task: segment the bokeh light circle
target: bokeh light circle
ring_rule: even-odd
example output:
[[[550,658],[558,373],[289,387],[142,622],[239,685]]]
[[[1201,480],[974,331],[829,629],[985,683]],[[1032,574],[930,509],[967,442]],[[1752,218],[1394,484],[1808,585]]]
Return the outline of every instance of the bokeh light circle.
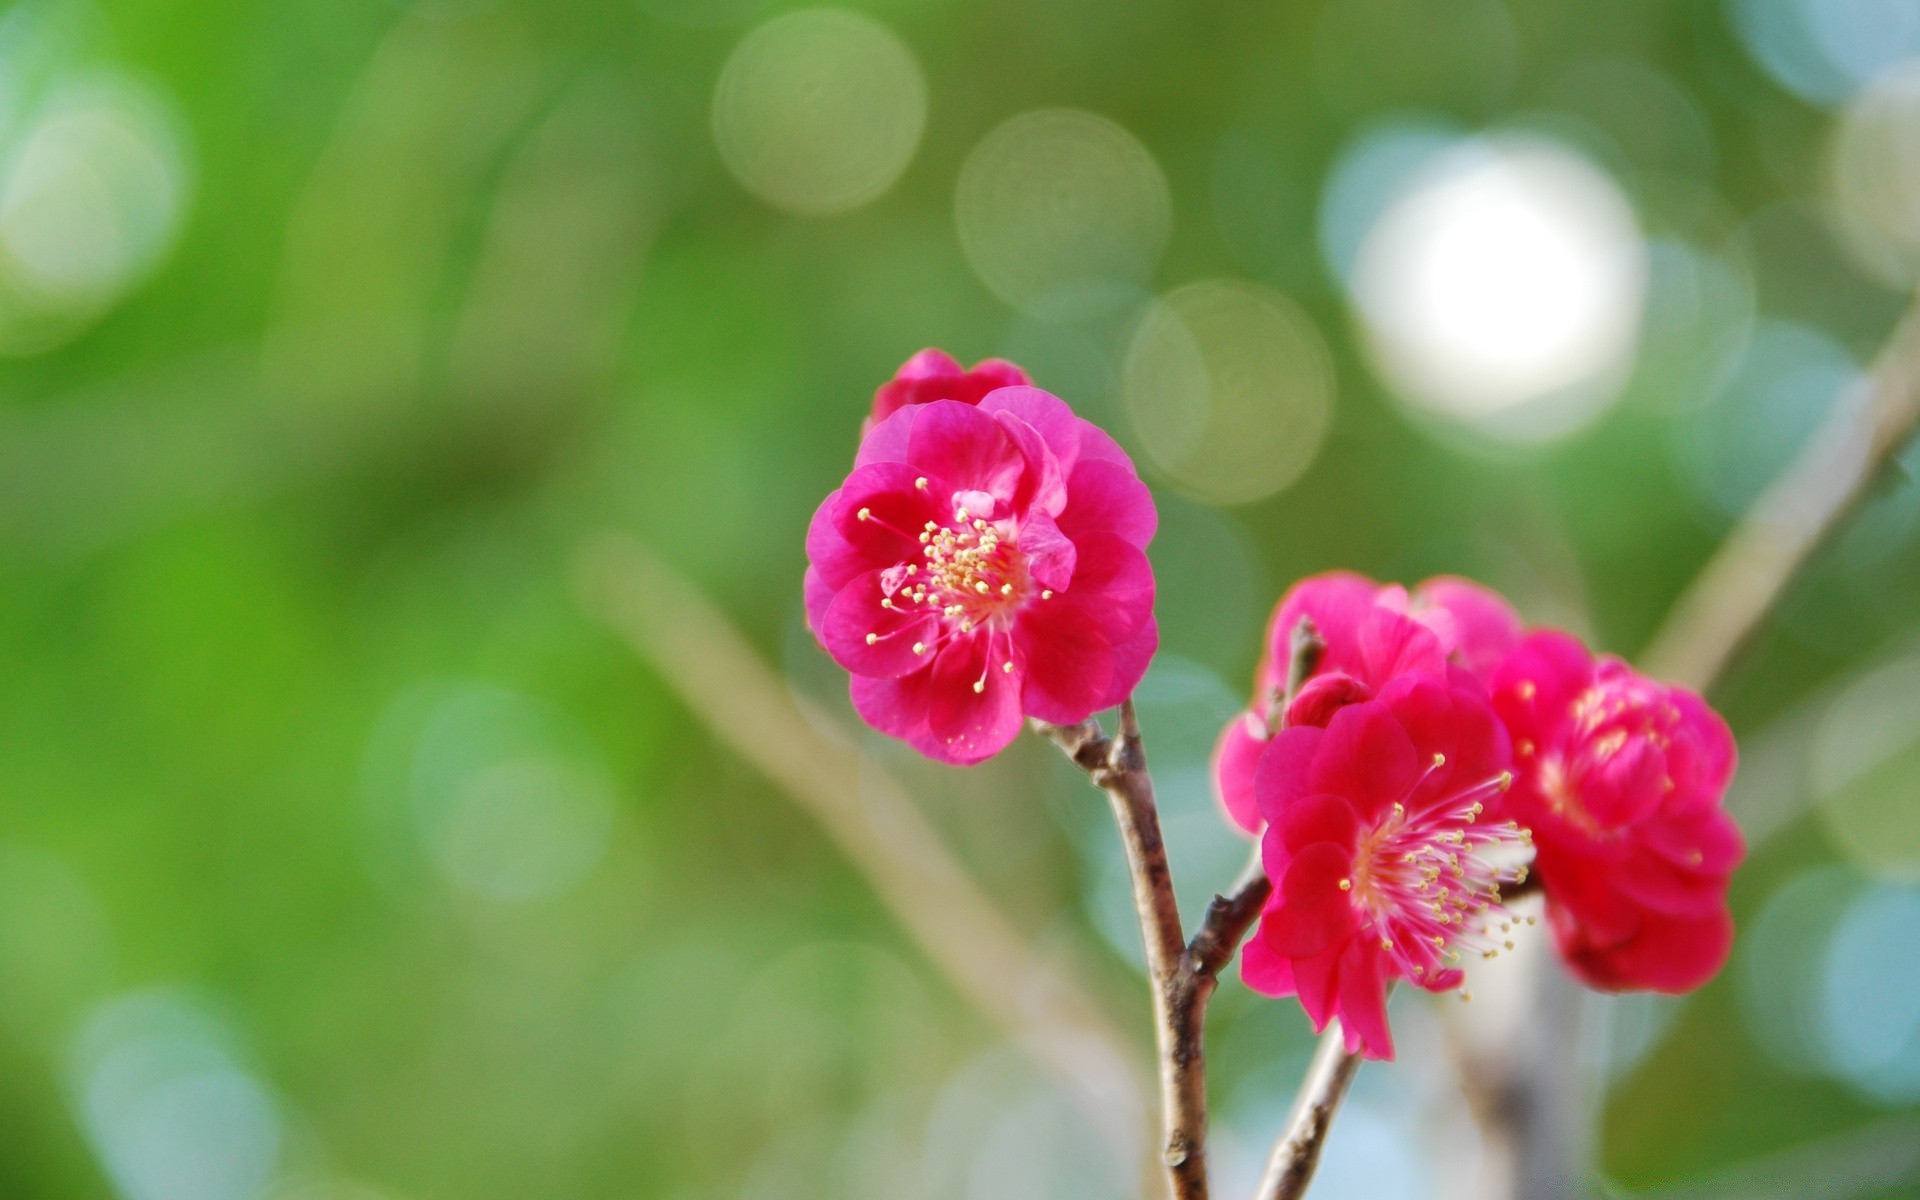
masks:
[[[367,755],[367,794],[388,834],[423,851],[451,886],[478,899],[510,904],[557,898],[579,887],[606,859],[621,806],[616,784],[586,734],[563,711],[509,689],[478,681],[436,681],[409,688],[391,703]]]
[[[1896,286],[1909,287],[1920,281],[1920,64],[1903,68],[1875,81],[1848,107],[1835,131],[1827,165],[1827,192],[1833,223],[1850,255],[1869,272]]]
[[[1647,256],[1632,209],[1616,183],[1591,163],[1551,141],[1528,136],[1464,141],[1430,158],[1368,231],[1354,260],[1352,289],[1375,367],[1411,407],[1504,441],[1533,442],[1564,435],[1590,421],[1616,396],[1631,368],[1647,287]]]
[[[1151,154],[1130,132],[1104,117],[1078,110],[1048,109],[1021,114],[995,128],[967,155],[956,188],[955,213],[962,247],[972,268],[994,293],[1018,309],[1040,316],[1065,320],[1110,311],[1136,299],[1158,261],[1172,225],[1169,183]]]
[[[1803,99],[1825,106],[1844,102],[1865,80],[1920,54],[1920,7],[1907,0],[1729,0],[1727,7],[1731,22],[1750,55],[1778,84]]]
[[[1832,839],[1855,863],[1881,877],[1920,884],[1920,705],[1920,658],[1907,658],[1872,671],[1851,684],[1834,700],[1821,720],[1812,748],[1810,772],[1819,802],[1818,810]]]
[[[189,193],[188,151],[181,126],[170,106],[154,90],[118,74],[102,73],[67,80],[53,88],[15,133],[0,162],[0,353],[20,355],[42,352],[67,340],[109,309],[151,273],[174,243],[186,211]]]
[[[1754,323],[1749,339],[1726,382],[1675,427],[1682,472],[1690,487],[1715,514],[1730,517],[1743,513],[1815,433],[1835,406],[1857,395],[1863,376],[1846,350],[1824,334],[1794,323],[1765,318]]]
[[[274,1095],[243,1065],[229,1030],[193,997],[157,989],[123,996],[97,1006],[77,1035],[68,1060],[69,1087],[83,1133],[119,1194],[130,1200],[258,1200],[272,1179],[285,1134]]]
[[[1796,1076],[1815,1077],[1825,1074],[1821,985],[1823,956],[1832,929],[1862,888],[1859,875],[1844,868],[1831,866],[1803,872],[1778,889],[1742,929],[1736,943],[1737,978],[1742,1015],[1753,1038],[1777,1067]]]
[[[835,9],[810,9],[782,15],[754,29],[736,47],[720,74],[712,107],[713,131],[722,160],[744,186],[774,206],[800,214],[821,215],[853,210],[886,192],[906,169],[922,139],[927,111],[927,87],[918,59],[894,33],[870,17]]]
[[[1830,1071],[1870,1098],[1885,1105],[1908,1105],[1920,1100],[1920,889],[1882,885],[1867,889],[1851,905],[1837,924],[1826,949],[1821,994],[1822,1027]]]
[[[1176,485],[1202,499],[1223,504],[1245,503],[1272,495],[1297,480],[1317,456],[1331,421],[1335,384],[1331,356],[1315,324],[1296,304],[1273,290],[1238,280],[1209,280],[1179,287],[1151,306],[1135,332],[1125,364],[1123,394],[1128,415],[1144,452]]]

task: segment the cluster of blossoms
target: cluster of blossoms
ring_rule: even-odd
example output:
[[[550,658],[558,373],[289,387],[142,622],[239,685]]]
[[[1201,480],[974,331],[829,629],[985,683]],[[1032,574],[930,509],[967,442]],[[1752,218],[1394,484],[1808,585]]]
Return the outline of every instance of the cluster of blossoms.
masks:
[[[1339,1016],[1350,1052],[1392,1057],[1385,998],[1397,980],[1437,992],[1462,986],[1464,960],[1512,948],[1515,888],[1537,885],[1560,957],[1594,988],[1685,991],[1705,983],[1725,961],[1732,939],[1726,887],[1745,845],[1720,803],[1736,763],[1730,731],[1697,695],[1657,683],[1555,631],[1529,632],[1504,598],[1464,579],[1434,578],[1409,591],[1344,572],[1303,580],[1275,608],[1250,705],[1220,735],[1213,777],[1229,819],[1258,840],[1271,894],[1241,960],[1245,982],[1270,996],[1297,996],[1318,1029]],[[816,510],[807,537],[806,609],[810,629],[850,677],[853,706],[866,722],[945,763],[974,764],[1005,748],[1027,718],[1069,725],[1122,701],[1140,681],[1158,644],[1147,550],[1157,522],[1152,497],[1119,445],[1009,363],[992,359],[968,369],[936,349],[917,354],[875,396],[851,474]],[[1289,696],[1295,634],[1307,623],[1321,651]]]
[[[1582,981],[1599,989],[1683,992],[1716,974],[1732,945],[1727,882],[1745,850],[1739,831],[1721,805],[1737,756],[1726,724],[1693,693],[1658,683],[1556,631],[1526,632],[1516,612],[1497,594],[1461,579],[1438,578],[1407,590],[1336,572],[1296,584],[1274,612],[1252,706],[1223,729],[1214,760],[1215,785],[1230,819],[1261,840],[1262,862],[1275,888],[1242,960],[1248,985],[1273,996],[1297,995],[1318,1029],[1339,1015],[1350,1050],[1390,1058],[1393,1048],[1384,1017],[1385,990],[1396,979],[1435,991],[1461,986],[1463,956],[1509,950],[1515,918],[1501,889],[1537,882],[1559,955]],[[1310,676],[1282,709],[1290,640],[1304,618],[1326,647]]]

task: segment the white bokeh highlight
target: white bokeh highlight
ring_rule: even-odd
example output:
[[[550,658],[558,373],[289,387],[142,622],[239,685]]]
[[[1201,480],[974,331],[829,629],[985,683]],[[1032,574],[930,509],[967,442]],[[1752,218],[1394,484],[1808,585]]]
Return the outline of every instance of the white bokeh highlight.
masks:
[[[68,1062],[69,1093],[83,1134],[117,1193],[126,1200],[256,1200],[264,1195],[274,1175],[284,1137],[279,1105],[265,1084],[244,1066],[232,1033],[203,1004],[183,993],[157,990],[128,994],[97,1006],[76,1037]]]
[[[1534,442],[1562,436],[1589,422],[1617,395],[1631,369],[1647,291],[1647,255],[1633,211],[1617,184],[1590,162],[1553,142],[1529,136],[1462,141],[1427,158],[1367,231],[1354,258],[1351,288],[1373,365],[1412,409],[1505,442]]]
[[[0,352],[21,356],[41,352],[69,340],[116,305],[154,271],[177,240],[190,196],[190,158],[183,125],[169,103],[154,89],[118,72],[99,71],[59,80],[34,107],[10,121],[0,112]]]

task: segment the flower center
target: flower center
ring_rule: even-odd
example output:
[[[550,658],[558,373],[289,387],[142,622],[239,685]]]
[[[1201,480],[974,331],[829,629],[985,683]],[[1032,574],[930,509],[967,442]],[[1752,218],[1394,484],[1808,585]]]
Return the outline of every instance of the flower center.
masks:
[[[1011,539],[1010,524],[971,516],[965,508],[956,508],[952,525],[944,526],[930,520],[919,536],[923,551],[911,595],[915,603],[936,605],[944,618],[961,623],[964,632],[1017,608],[1024,599],[1029,581],[1024,557]]]
[[[1517,919],[1501,902],[1501,887],[1525,881],[1531,850],[1530,833],[1512,821],[1479,823],[1485,803],[1510,787],[1511,773],[1506,773],[1458,790],[1411,813],[1406,803],[1396,803],[1386,818],[1359,840],[1351,878],[1342,882],[1370,920],[1383,948],[1411,977],[1430,986],[1453,987],[1463,950],[1490,958],[1513,945],[1507,937]],[[1438,755],[1429,773],[1445,763]]]

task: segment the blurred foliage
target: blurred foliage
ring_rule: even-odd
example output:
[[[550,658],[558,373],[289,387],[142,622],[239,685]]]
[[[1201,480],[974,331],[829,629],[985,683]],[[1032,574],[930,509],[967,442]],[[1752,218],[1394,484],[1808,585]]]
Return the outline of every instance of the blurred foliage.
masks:
[[[570,1196],[1036,1197],[1122,1194],[1111,1161],[913,949],[814,828],[714,742],[570,593],[568,564],[581,540],[608,527],[635,531],[702,584],[806,692],[840,705],[839,681],[799,627],[803,529],[845,469],[870,390],[921,345],[1014,358],[1140,452],[1123,396],[1129,342],[1151,294],[1216,277],[1254,281],[1291,301],[1331,355],[1331,426],[1304,476],[1265,500],[1215,508],[1158,476],[1164,658],[1144,702],[1194,905],[1234,869],[1200,772],[1214,728],[1246,685],[1267,607],[1290,579],[1338,565],[1405,580],[1450,570],[1504,587],[1529,614],[1632,654],[1736,514],[1718,499],[1775,470],[1834,394],[1700,416],[1753,341],[1753,314],[1812,330],[1847,363],[1868,361],[1905,300],[1831,233],[1824,177],[1835,111],[1792,93],[1749,52],[1739,5],[1498,0],[1179,4],[1161,0],[874,0],[850,5],[925,83],[925,130],[907,162],[834,160],[878,197],[822,216],[783,211],[742,187],[716,149],[714,89],[735,46],[784,6],[757,0],[16,0],[0,30],[0,679],[0,1196],[203,1200]],[[1410,118],[1447,130],[1515,129],[1560,139],[1610,173],[1648,237],[1729,272],[1729,304],[1675,300],[1657,256],[1638,362],[1599,422],[1549,445],[1501,448],[1405,415],[1376,377],[1361,326],[1321,247],[1327,178],[1362,133]],[[1695,999],[1636,1004],[1644,1035],[1609,1066],[1599,1161],[1622,1190],[1653,1189],[1824,1137],[1920,1120],[1920,980],[1833,976],[1821,926],[1753,950]],[[1855,672],[1899,655],[1920,620],[1914,486],[1903,476],[1878,489],[1857,534],[1823,556],[1719,697],[1748,747],[1766,744],[1768,823],[1733,897],[1743,926],[1804,871],[1837,865],[1873,888],[1913,886],[1884,863],[1853,864],[1816,815],[1803,750],[1849,734],[1815,725]],[[1130,1028],[1147,1028],[1098,798],[1030,746],[972,772],[935,771],[877,743],[1017,922],[1082,965]],[[1009,117],[1059,107],[1100,113],[1139,142],[1164,180],[1115,217],[1091,188],[1063,228],[1105,220],[1143,247],[1105,291],[1015,309],[968,264],[954,202],[968,154]],[[1243,1169],[1278,1120],[1308,1043],[1302,1018],[1229,984],[1216,1013],[1222,1154]],[[1748,1013],[1747,993],[1823,986],[1865,1003],[1893,1041],[1885,1062],[1782,1055]],[[1407,1064],[1368,1070],[1328,1195],[1436,1195],[1422,1149],[1367,1155],[1369,1130],[1415,1129]],[[1843,1194],[1920,1195],[1910,1159]],[[844,110],[821,138],[898,98],[852,80]],[[1886,786],[1920,817],[1912,756]],[[1911,927],[1885,958],[1920,962]]]

